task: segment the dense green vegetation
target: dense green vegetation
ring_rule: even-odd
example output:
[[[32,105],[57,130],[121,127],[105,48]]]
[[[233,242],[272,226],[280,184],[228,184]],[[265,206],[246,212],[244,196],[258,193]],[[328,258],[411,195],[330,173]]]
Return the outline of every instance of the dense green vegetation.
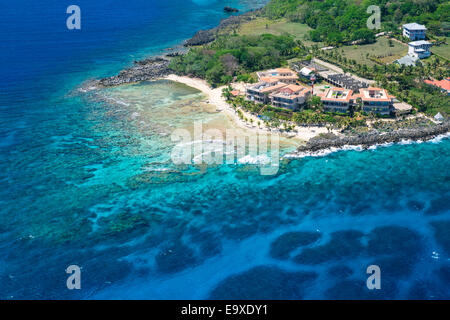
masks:
[[[304,23],[315,30],[310,31],[311,41],[322,41],[332,45],[359,40],[363,43],[370,43],[375,41],[374,33],[381,30],[368,30],[366,23],[370,15],[366,11],[370,5],[376,5],[380,7],[381,12],[382,30],[399,32],[398,27],[401,23],[410,22],[417,22],[428,25],[429,35],[442,36],[448,36],[450,29],[450,2],[445,0],[366,0],[360,1],[354,0],[271,0],[265,9],[265,15],[272,19],[284,17],[293,22]]]
[[[401,38],[399,26],[403,23],[414,21],[425,24],[429,30],[427,34],[432,37],[448,35],[450,2],[439,0],[362,0],[322,0],[271,0],[264,10],[265,17],[259,17],[241,26],[240,35],[235,29],[223,33],[212,42],[203,46],[191,48],[187,54],[173,58],[169,67],[176,73],[205,79],[214,87],[235,81],[256,82],[255,71],[264,70],[287,65],[290,59],[309,59],[316,57],[340,66],[346,71],[374,80],[400,100],[409,103],[419,111],[432,115],[440,112],[450,117],[450,98],[435,88],[424,84],[424,79],[432,77],[438,79],[450,77],[450,66],[448,60],[436,56],[423,60],[424,64],[416,67],[400,66],[391,62],[406,53],[406,46],[390,38],[380,37],[376,43],[343,47],[339,45],[357,40],[361,43],[374,41],[374,31],[366,29],[367,16],[366,10],[369,5],[379,5],[381,10],[382,30],[393,30],[393,36]],[[347,126],[349,121],[352,126],[359,126],[359,119],[371,115],[364,115],[359,112],[350,112],[350,118],[343,115],[325,114],[312,98],[306,110],[294,113],[272,107],[243,102],[239,108],[275,121],[286,120],[292,123],[325,123],[343,127]],[[319,50],[319,42],[311,46],[306,46],[312,40],[339,46],[332,50]],[[283,34],[287,30],[302,33],[301,37],[297,34]],[[302,36],[309,32],[310,40],[305,42]],[[265,34],[266,30],[276,34]],[[277,19],[271,24],[269,19]]]
[[[176,72],[205,79],[213,86],[221,85],[231,82],[234,76],[238,76],[242,80],[251,78],[250,73],[259,70],[268,69],[285,65],[287,60],[297,55],[300,50],[292,37],[285,35],[278,36],[267,34],[255,36],[242,36],[236,35],[222,36],[210,44],[199,48],[192,48],[186,55],[175,57],[171,62],[169,67]]]

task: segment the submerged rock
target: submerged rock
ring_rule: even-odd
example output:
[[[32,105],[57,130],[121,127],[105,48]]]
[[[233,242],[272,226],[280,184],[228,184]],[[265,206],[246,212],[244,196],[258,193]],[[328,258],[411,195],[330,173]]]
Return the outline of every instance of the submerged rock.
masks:
[[[440,195],[440,197],[435,199],[431,200],[429,208],[424,212],[428,215],[437,215],[450,212],[450,205],[449,200],[448,202],[449,196],[447,195]]]
[[[438,244],[440,244],[442,248],[447,255],[450,255],[450,220],[442,220],[438,221],[434,221],[430,223],[432,227],[434,230],[434,236]]]
[[[339,279],[343,279],[348,277],[352,275],[353,274],[353,270],[350,268],[346,266],[338,266],[340,265],[332,267],[328,270],[328,274]]]
[[[385,276],[398,279],[407,277],[411,274],[423,250],[423,240],[420,234],[405,227],[395,226],[386,226],[373,229],[368,235],[367,251],[371,256],[376,257],[371,263],[379,266]]]
[[[331,234],[331,240],[326,244],[309,248],[305,248],[300,254],[294,257],[294,261],[300,264],[313,265],[335,260],[339,260],[345,258],[354,258],[359,256],[364,253],[364,247],[360,239],[365,235],[361,232],[356,230],[345,230],[343,231],[337,231]]]
[[[270,256],[276,259],[288,259],[291,252],[297,248],[313,243],[318,240],[321,236],[321,234],[317,232],[289,232],[283,234],[276,239],[271,243]]]
[[[405,227],[395,226],[384,226],[382,227],[377,227],[370,232],[368,236],[368,243],[367,248],[371,255],[391,255],[414,256],[418,255],[420,252],[422,240],[421,236],[416,232]]]
[[[197,260],[195,253],[191,248],[178,241],[160,250],[155,259],[157,270],[162,273],[175,273],[183,270],[196,264]]]
[[[312,272],[289,272],[273,266],[258,266],[240,274],[231,276],[220,283],[211,293],[210,299],[268,300],[293,299],[299,299],[303,298],[304,294],[308,290],[308,286],[317,278],[317,274]]]

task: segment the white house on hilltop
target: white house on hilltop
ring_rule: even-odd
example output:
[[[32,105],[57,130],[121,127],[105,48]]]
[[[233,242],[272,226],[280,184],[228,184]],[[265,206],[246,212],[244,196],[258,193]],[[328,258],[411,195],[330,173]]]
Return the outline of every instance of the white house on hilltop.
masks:
[[[426,27],[417,23],[411,23],[407,24],[403,24],[403,36],[408,37],[409,39],[413,41],[420,40],[424,40],[426,35]]]
[[[411,42],[408,44],[409,48],[408,50],[408,54],[413,57],[417,57],[421,59],[426,58],[430,56],[430,53],[429,48],[433,45],[429,42],[424,40],[419,40],[421,41],[415,41]]]
[[[418,63],[419,59],[423,59],[429,57],[431,54],[429,50],[432,45],[431,43],[425,40],[426,36],[426,27],[417,23],[409,23],[403,25],[403,36],[407,37],[413,41],[408,44],[408,54],[400,59],[394,61],[399,64],[409,66],[413,66]]]

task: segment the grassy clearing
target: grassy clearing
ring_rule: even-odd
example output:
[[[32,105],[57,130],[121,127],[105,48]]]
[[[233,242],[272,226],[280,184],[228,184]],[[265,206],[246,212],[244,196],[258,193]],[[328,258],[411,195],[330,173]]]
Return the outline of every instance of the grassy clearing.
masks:
[[[274,20],[270,20],[266,18],[258,18],[258,19],[242,24],[239,31],[239,34],[244,35],[258,35],[267,33],[277,35],[287,33],[295,37],[295,39],[300,40],[307,45],[317,44],[319,46],[323,44],[319,42],[314,42],[305,39],[305,35],[308,35],[311,28],[304,24],[289,22],[284,19]]]
[[[356,60],[360,64],[365,64],[371,66],[375,65],[377,63],[369,58],[375,58],[382,63],[387,64],[391,63],[407,54],[408,50],[407,45],[399,43],[399,42],[392,40],[392,47],[389,46],[389,40],[384,37],[379,37],[376,42],[372,44],[347,46],[336,49],[344,56],[348,59]]]
[[[448,37],[447,36],[446,41],[447,44],[439,46],[433,46],[430,51],[435,54],[440,56],[448,60],[450,60],[450,37]]]

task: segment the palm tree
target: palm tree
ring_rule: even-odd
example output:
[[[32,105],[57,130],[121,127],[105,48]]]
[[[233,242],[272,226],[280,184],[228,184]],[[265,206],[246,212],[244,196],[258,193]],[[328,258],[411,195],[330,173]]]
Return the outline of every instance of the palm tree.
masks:
[[[229,86],[225,88],[222,91],[222,93],[226,100],[229,101],[231,97],[231,92],[230,88],[232,87]]]

